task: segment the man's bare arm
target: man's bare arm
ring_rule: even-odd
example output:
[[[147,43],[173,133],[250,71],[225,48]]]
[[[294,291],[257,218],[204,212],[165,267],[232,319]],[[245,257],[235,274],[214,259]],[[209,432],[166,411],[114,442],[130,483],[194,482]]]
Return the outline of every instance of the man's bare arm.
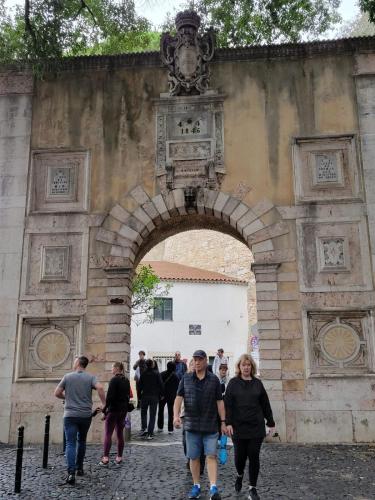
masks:
[[[225,408],[224,401],[222,400],[218,400],[217,403],[218,412],[220,417],[221,423],[221,432],[225,434],[226,434],[227,431],[225,421]]]
[[[106,404],[106,399],[104,390],[102,385],[99,382],[94,386],[98,393],[100,399],[103,406],[103,408]]]
[[[65,400],[65,392],[63,388],[59,386],[57,387],[56,388],[54,393],[55,397],[56,397],[60,399]]]
[[[180,396],[176,396],[173,409],[174,417],[173,422],[175,427],[177,428],[181,427],[181,420],[180,415],[182,403],[183,398]]]

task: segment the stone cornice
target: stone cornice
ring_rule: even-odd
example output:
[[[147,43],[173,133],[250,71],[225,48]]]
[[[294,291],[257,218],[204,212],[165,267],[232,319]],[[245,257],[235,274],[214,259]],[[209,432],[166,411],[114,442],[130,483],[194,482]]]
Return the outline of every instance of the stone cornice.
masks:
[[[375,52],[375,36],[371,37],[362,37],[301,43],[291,44],[293,43],[274,45],[262,45],[239,48],[216,49],[212,64],[231,61],[249,61],[263,59],[275,59],[306,58],[320,55],[324,56],[331,55],[335,56],[371,52]],[[120,68],[137,67],[162,67],[159,51],[151,52],[128,53],[110,56],[86,56],[70,58],[65,58],[59,61],[52,60],[50,64],[46,63],[46,69],[54,72],[82,70],[112,70]],[[20,62],[12,66],[0,67],[0,73],[15,70],[20,71],[24,67],[30,69],[29,63],[24,65]]]

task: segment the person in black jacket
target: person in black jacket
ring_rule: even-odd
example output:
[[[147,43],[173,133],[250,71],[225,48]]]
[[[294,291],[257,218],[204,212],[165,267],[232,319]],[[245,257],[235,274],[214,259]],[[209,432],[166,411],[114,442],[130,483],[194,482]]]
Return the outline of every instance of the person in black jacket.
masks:
[[[136,383],[137,401],[137,409],[140,409],[141,402],[139,401],[141,400],[139,386],[139,379],[141,374],[146,370],[146,366],[145,353],[142,349],[138,352],[139,358],[135,363],[132,369],[136,372],[135,373],[134,379]]]
[[[235,483],[236,492],[241,491],[244,471],[247,459],[249,459],[249,500],[260,500],[256,488],[260,465],[259,456],[263,439],[266,435],[265,422],[272,435],[275,431],[275,425],[268,396],[262,383],[256,376],[256,363],[250,355],[242,354],[235,366],[236,376],[230,380],[225,393],[225,402],[227,434],[233,438],[236,470],[238,474]]]
[[[157,407],[159,400],[164,396],[164,390],[162,380],[160,374],[154,369],[154,361],[151,359],[146,359],[146,370],[141,375],[139,381],[139,386],[141,398],[141,423],[142,429],[140,435],[149,439],[153,439],[153,435],[155,424]],[[147,412],[149,408],[149,421],[147,426]]]
[[[115,376],[110,380],[107,394],[105,407],[103,409],[105,421],[104,452],[101,460],[100,465],[108,465],[109,461],[109,454],[111,446],[111,440],[114,429],[116,429],[117,441],[117,456],[114,462],[119,465],[122,461],[122,457],[124,446],[124,427],[130,396],[130,383],[124,374],[124,368],[123,364],[119,362],[115,362],[112,366],[112,374]]]
[[[160,400],[159,404],[158,419],[158,430],[162,432],[164,425],[164,411],[165,405],[167,405],[168,413],[168,431],[170,434],[173,433],[173,407],[176,395],[180,380],[176,374],[176,366],[174,362],[171,361],[167,363],[167,370],[161,373],[161,377],[164,387],[164,398]]]

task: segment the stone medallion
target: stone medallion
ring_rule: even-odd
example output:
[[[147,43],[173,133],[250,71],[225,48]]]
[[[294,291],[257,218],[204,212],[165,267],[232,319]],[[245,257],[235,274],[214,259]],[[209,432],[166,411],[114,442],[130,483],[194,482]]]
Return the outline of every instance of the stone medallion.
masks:
[[[327,358],[335,362],[347,362],[357,356],[360,348],[360,341],[356,332],[348,326],[344,325],[335,325],[326,329],[322,335],[321,340],[321,345],[322,351]]]
[[[35,360],[37,364],[43,367],[52,369],[64,363],[69,356],[71,347],[69,339],[62,330],[48,329],[40,332],[35,340],[34,345],[35,345],[34,350]]]

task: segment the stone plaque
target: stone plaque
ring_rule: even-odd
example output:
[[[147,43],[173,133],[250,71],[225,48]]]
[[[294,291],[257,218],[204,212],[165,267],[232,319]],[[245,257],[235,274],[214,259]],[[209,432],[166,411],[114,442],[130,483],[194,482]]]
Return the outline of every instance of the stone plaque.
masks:
[[[307,313],[308,321],[308,331],[310,347],[310,364],[311,374],[325,374],[330,373],[343,375],[360,374],[371,370],[370,362],[371,356],[368,350],[372,348],[369,340],[372,330],[371,312],[367,311],[340,311],[338,312],[311,312]]]
[[[88,152],[68,152],[60,151],[52,152],[53,151],[44,152],[38,151],[33,153],[32,157],[31,180],[29,203],[29,210],[31,213],[36,212],[78,212],[87,211],[88,205],[88,167]]]
[[[341,182],[341,178],[338,166],[338,160],[336,152],[328,152],[326,153],[314,153],[315,161],[315,183],[317,184],[334,183]]]
[[[43,299],[83,298],[87,284],[87,266],[88,230],[84,233],[53,233],[49,234],[35,233],[27,233],[25,237],[21,289],[21,295],[22,299],[28,300],[32,297]]]
[[[324,267],[328,267],[332,268],[337,267],[341,267],[345,266],[344,243],[345,242],[344,238],[335,238],[333,239],[324,239],[321,241],[323,253]]]
[[[20,324],[20,331],[17,355],[18,357],[18,363],[17,380],[30,379],[58,380],[68,371],[72,369],[74,358],[78,353],[80,341],[81,329],[81,322],[80,318],[67,318],[24,318]]]
[[[293,150],[293,161],[296,203],[315,201],[321,201],[332,203],[347,200],[362,200],[363,194],[362,184],[360,180],[355,137],[349,135],[337,137],[296,138]]]
[[[367,224],[365,217],[352,217],[342,218],[338,217],[324,218],[302,218],[296,221],[297,232],[298,252],[299,257],[298,261],[300,288],[301,292],[321,292],[373,290],[370,252],[369,247]]]
[[[43,246],[42,250],[41,281],[54,281],[63,280],[67,281],[69,278],[71,246]]]
[[[48,192],[47,194],[48,198],[52,198],[56,197],[56,199],[63,197],[64,199],[68,198],[72,198],[74,195],[75,181],[75,177],[76,167],[70,166],[66,167],[52,167],[48,168],[47,184],[47,188]]]
[[[182,97],[178,98],[171,97],[159,99],[157,106],[157,140],[156,163],[156,176],[162,192],[177,188],[193,188],[202,187],[219,189],[225,172],[224,157],[223,122],[223,97],[213,95],[209,96]]]
[[[212,158],[213,154],[213,146],[212,141],[207,140],[205,141],[201,141],[197,141],[181,142],[169,142],[167,152],[167,161],[168,163],[174,160],[188,160],[188,161],[196,159],[208,159]]]

